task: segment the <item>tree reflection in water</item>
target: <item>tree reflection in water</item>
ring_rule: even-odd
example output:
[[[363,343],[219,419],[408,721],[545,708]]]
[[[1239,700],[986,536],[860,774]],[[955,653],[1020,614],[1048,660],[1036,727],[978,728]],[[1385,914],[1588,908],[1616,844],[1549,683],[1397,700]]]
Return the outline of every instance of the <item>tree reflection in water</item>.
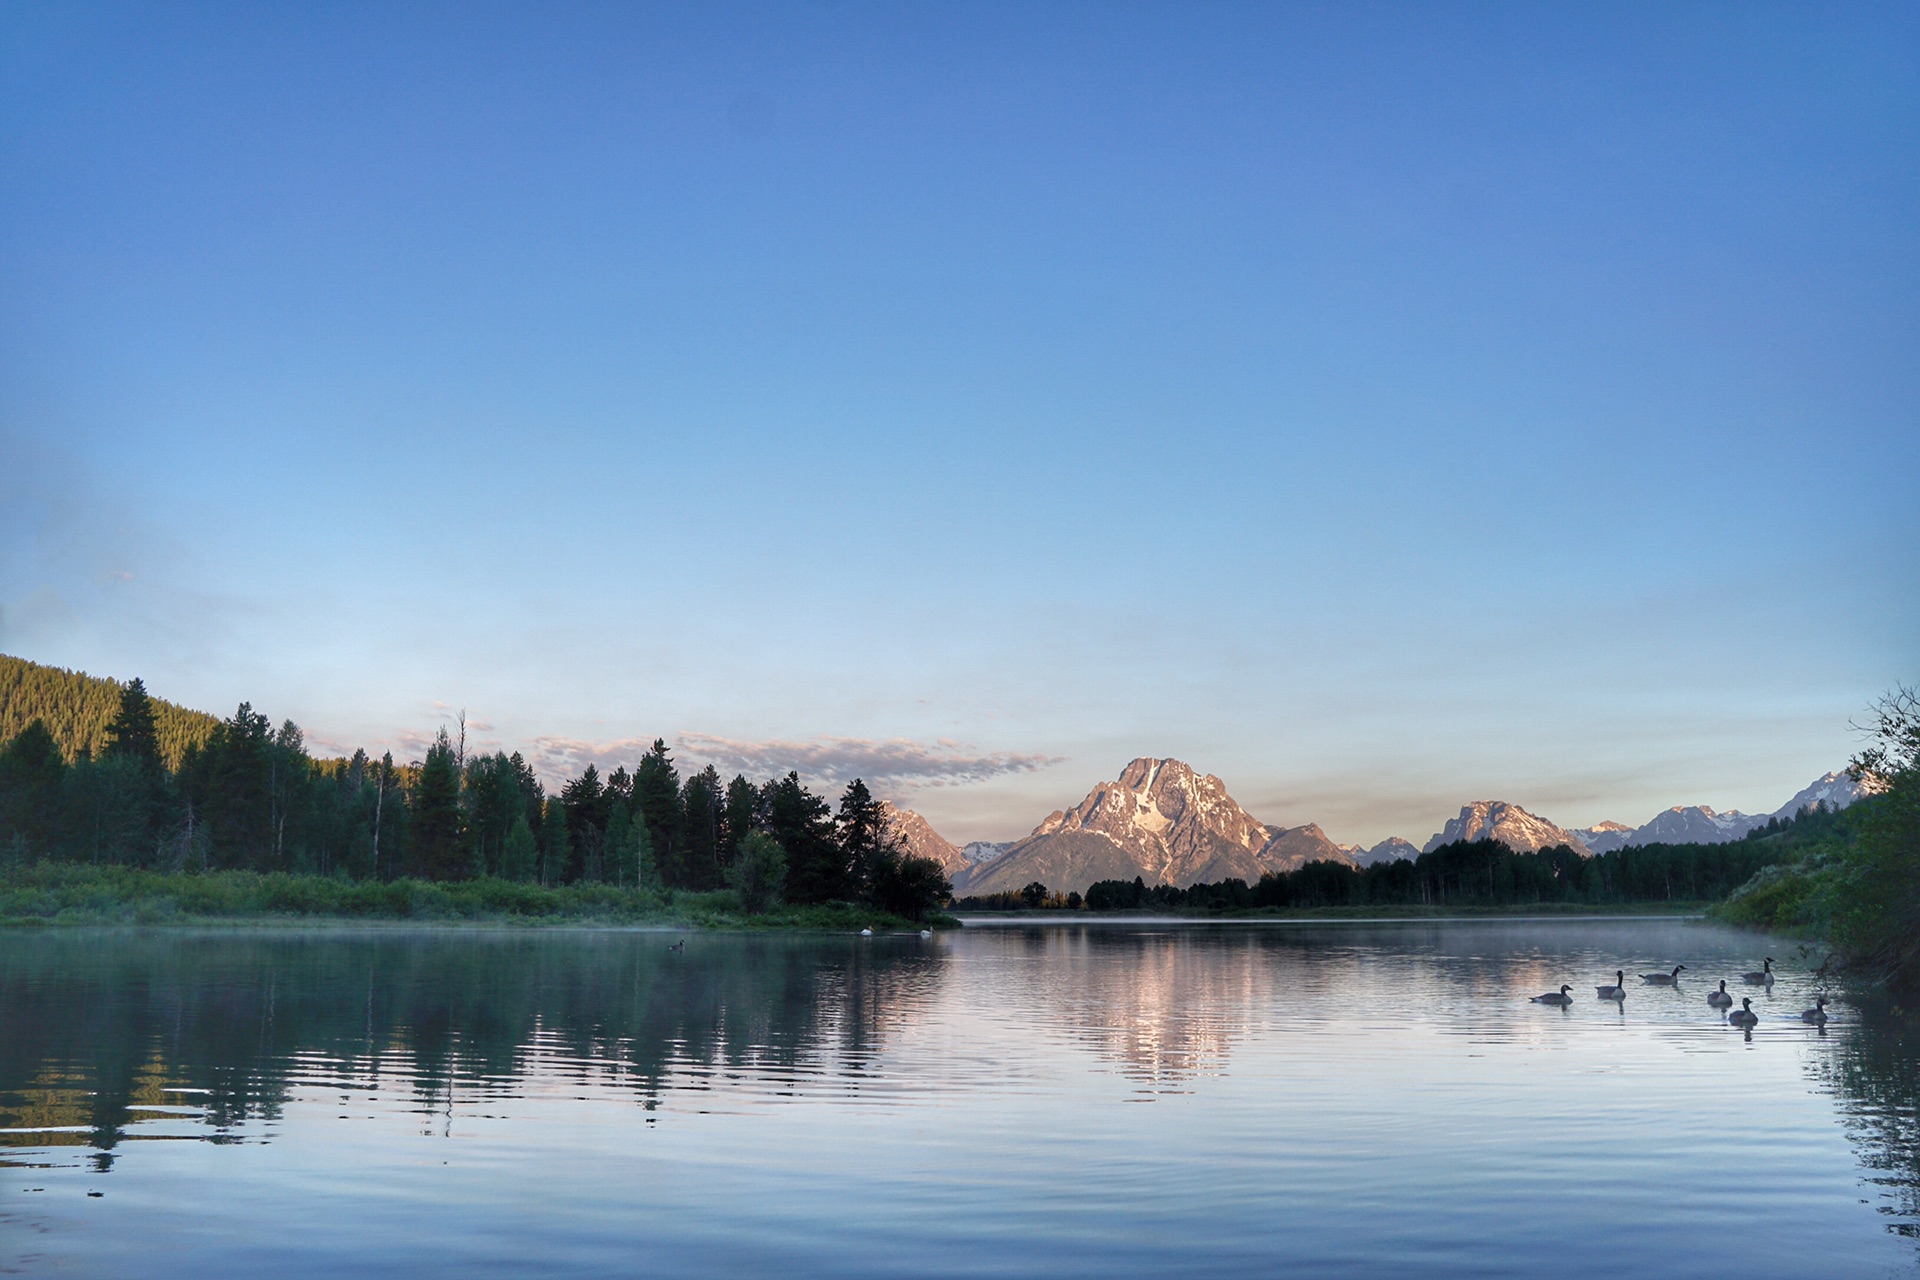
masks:
[[[718,1072],[776,1094],[825,1077],[855,1088],[899,1021],[930,1000],[940,975],[937,950],[914,939],[747,937],[690,940],[684,953],[669,953],[661,934],[567,932],[208,933],[46,934],[0,938],[0,1125],[0,1147],[88,1146],[103,1169],[128,1137],[177,1136],[181,1118],[195,1122],[194,1136],[216,1141],[246,1138],[250,1122],[277,1120],[294,1087],[360,1092],[408,1089],[423,1116],[445,1112],[456,1090],[473,1097],[518,1093],[534,1075],[621,1084],[649,1108],[671,1089],[707,1087]]]
[[[1812,1073],[1843,1102],[1843,1120],[1861,1163],[1873,1174],[1869,1180],[1882,1189],[1879,1211],[1890,1218],[1889,1231],[1920,1240],[1920,1019],[1880,997],[1866,997],[1857,1002],[1859,1020],[1855,1027],[1821,1032],[1836,1040],[1830,1052],[1810,1059]]]

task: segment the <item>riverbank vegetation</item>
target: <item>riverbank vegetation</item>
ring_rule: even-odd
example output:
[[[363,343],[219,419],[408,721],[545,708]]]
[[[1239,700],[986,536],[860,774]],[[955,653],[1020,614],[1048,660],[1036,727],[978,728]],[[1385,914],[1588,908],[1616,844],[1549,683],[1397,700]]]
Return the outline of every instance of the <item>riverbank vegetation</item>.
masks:
[[[384,881],[245,871],[173,872],[111,866],[45,862],[0,872],[0,926],[210,924],[336,921],[352,923],[579,925],[739,929],[916,930],[925,922],[951,924],[950,918],[930,913],[914,921],[867,905],[768,903],[752,908],[733,890],[700,891],[619,887],[602,884],[551,886],[486,877],[440,882],[406,878]]]
[[[1764,869],[1737,890],[1714,914],[1731,922],[1799,933],[1822,940],[1848,968],[1903,990],[1920,990],[1920,693],[1901,687],[1880,700],[1866,726],[1871,744],[1852,763],[1852,772],[1878,793],[1845,810],[1819,839],[1805,843],[1792,857]]]
[[[61,887],[60,868],[115,869],[181,877],[247,872],[256,880],[214,880],[240,895],[305,895],[298,914],[327,914],[334,902],[348,915],[415,894],[457,916],[468,909],[493,912],[495,900],[542,905],[530,914],[607,913],[636,920],[668,902],[729,902],[725,913],[797,921],[782,905],[921,919],[951,892],[936,863],[905,854],[882,807],[858,778],[847,786],[836,809],[793,774],[760,782],[723,778],[710,766],[683,778],[664,742],[657,739],[631,772],[622,766],[604,778],[592,763],[552,795],[519,753],[469,754],[464,732],[441,731],[419,762],[397,762],[389,755],[315,759],[291,720],[276,727],[247,703],[211,728],[168,716],[137,679],[123,686],[69,673],[23,681],[10,666],[0,674],[12,711],[42,709],[69,727],[59,734],[38,713],[0,748],[0,878],[24,894],[38,875]],[[225,893],[107,877],[93,881],[95,896],[138,887],[138,901],[213,902]],[[61,696],[98,700],[100,684],[115,689],[116,710],[99,732]]]

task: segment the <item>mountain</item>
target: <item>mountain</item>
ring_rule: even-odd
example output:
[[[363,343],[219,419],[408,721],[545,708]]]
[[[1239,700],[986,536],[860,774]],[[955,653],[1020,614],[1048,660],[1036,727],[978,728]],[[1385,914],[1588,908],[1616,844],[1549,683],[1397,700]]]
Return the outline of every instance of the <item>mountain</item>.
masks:
[[[1786,820],[1817,803],[1823,803],[1830,809],[1844,808],[1869,794],[1864,786],[1844,773],[1828,772],[1802,790],[1770,816]]]
[[[967,844],[962,850],[963,859],[970,865],[990,862],[1005,854],[1012,846],[1014,842],[997,842],[975,841]]]
[[[1410,860],[1418,856],[1420,849],[1409,841],[1398,837],[1391,837],[1359,853],[1356,860],[1359,865],[1364,867],[1377,863],[1398,860]]]
[[[888,802],[881,802],[891,833],[899,840],[907,855],[931,859],[940,865],[943,873],[951,879],[969,870],[971,866],[960,848],[939,835],[923,817],[915,811],[899,808]]]
[[[1334,861],[1357,867],[1362,864],[1353,848],[1334,843],[1317,824],[1310,823],[1299,827],[1289,828],[1268,827],[1270,838],[1256,856],[1264,871],[1292,871],[1310,861]],[[1257,875],[1248,879],[1250,883],[1258,879]]]
[[[1179,760],[1142,758],[1131,761],[1115,781],[1098,783],[1077,807],[1049,815],[1033,832],[993,860],[977,863],[964,888],[970,894],[1013,892],[1036,880],[1056,891],[1083,891],[1096,880],[1117,879],[1186,885],[1236,877],[1252,883],[1267,871],[1289,869],[1318,856],[1350,862],[1354,859],[1312,824],[1293,828],[1268,828],[1235,802],[1217,776],[1199,775]]]
[[[106,730],[119,709],[124,683],[0,654],[0,746],[10,741],[36,719],[43,721],[69,760],[83,750],[96,755],[105,747]],[[206,740],[219,721],[213,716],[156,698],[152,698],[161,755],[174,768],[187,748]]]
[[[1496,840],[1515,850],[1533,851],[1564,844],[1581,854],[1590,852],[1580,837],[1515,805],[1502,801],[1474,801],[1462,808],[1459,815],[1445,824],[1443,830],[1430,838],[1421,851],[1428,852],[1455,841]]]
[[[1599,854],[1613,851],[1631,842],[1635,829],[1626,824],[1612,821],[1605,821],[1589,827],[1572,829],[1572,833],[1579,837],[1592,853]]]
[[[1657,843],[1681,844],[1685,843],[1706,844],[1730,842],[1741,838],[1749,831],[1766,823],[1768,817],[1748,815],[1736,810],[1719,813],[1707,805],[1670,807],[1635,830],[1621,842],[1626,845],[1641,845]]]

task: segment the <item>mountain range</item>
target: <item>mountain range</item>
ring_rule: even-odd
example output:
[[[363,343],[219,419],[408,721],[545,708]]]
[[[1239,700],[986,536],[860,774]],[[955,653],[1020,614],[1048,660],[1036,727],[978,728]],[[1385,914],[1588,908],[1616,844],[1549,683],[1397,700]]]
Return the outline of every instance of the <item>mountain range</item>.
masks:
[[[1720,813],[1705,805],[1675,806],[1636,828],[1614,821],[1569,830],[1506,800],[1470,801],[1422,845],[1394,836],[1369,848],[1335,843],[1317,824],[1283,827],[1262,823],[1234,800],[1219,777],[1199,774],[1181,760],[1142,757],[1129,762],[1114,781],[1099,782],[1076,807],[1051,813],[1023,839],[958,846],[940,836],[919,813],[890,807],[894,832],[908,852],[936,860],[961,896],[1016,892],[1035,881],[1057,892],[1082,891],[1097,880],[1140,880],[1184,886],[1234,877],[1252,883],[1265,873],[1291,871],[1310,861],[1330,861],[1360,867],[1426,852],[1458,840],[1496,839],[1514,849],[1535,850],[1564,844],[1584,856],[1647,843],[1714,843],[1735,840],[1775,818],[1787,819],[1817,802],[1841,808],[1863,795],[1860,785],[1841,773],[1824,774],[1771,814]]]

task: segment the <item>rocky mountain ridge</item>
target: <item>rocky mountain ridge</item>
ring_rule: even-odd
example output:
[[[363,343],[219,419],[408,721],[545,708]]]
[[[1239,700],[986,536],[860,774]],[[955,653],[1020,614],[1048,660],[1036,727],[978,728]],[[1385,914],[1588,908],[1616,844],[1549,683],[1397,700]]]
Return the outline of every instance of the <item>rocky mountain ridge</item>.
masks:
[[[1369,848],[1335,843],[1316,823],[1285,827],[1260,823],[1231,797],[1219,777],[1199,774],[1179,760],[1144,757],[1131,761],[1114,781],[1098,783],[1076,807],[1050,813],[1027,837],[1009,842],[974,841],[962,848],[943,838],[916,812],[890,807],[895,831],[909,852],[935,859],[961,896],[1014,892],[1036,881],[1057,892],[1082,891],[1097,880],[1117,879],[1186,885],[1235,877],[1254,883],[1264,873],[1292,871],[1310,861],[1332,861],[1358,867],[1417,855],[1457,840],[1496,839],[1515,849],[1536,850],[1563,844],[1584,855],[1645,843],[1715,843],[1738,839],[1775,816],[1784,819],[1817,802],[1842,807],[1860,797],[1863,788],[1841,773],[1824,774],[1769,816],[1717,811],[1703,805],[1672,807],[1636,828],[1614,821],[1569,830],[1506,800],[1471,801],[1421,846],[1393,836]]]

